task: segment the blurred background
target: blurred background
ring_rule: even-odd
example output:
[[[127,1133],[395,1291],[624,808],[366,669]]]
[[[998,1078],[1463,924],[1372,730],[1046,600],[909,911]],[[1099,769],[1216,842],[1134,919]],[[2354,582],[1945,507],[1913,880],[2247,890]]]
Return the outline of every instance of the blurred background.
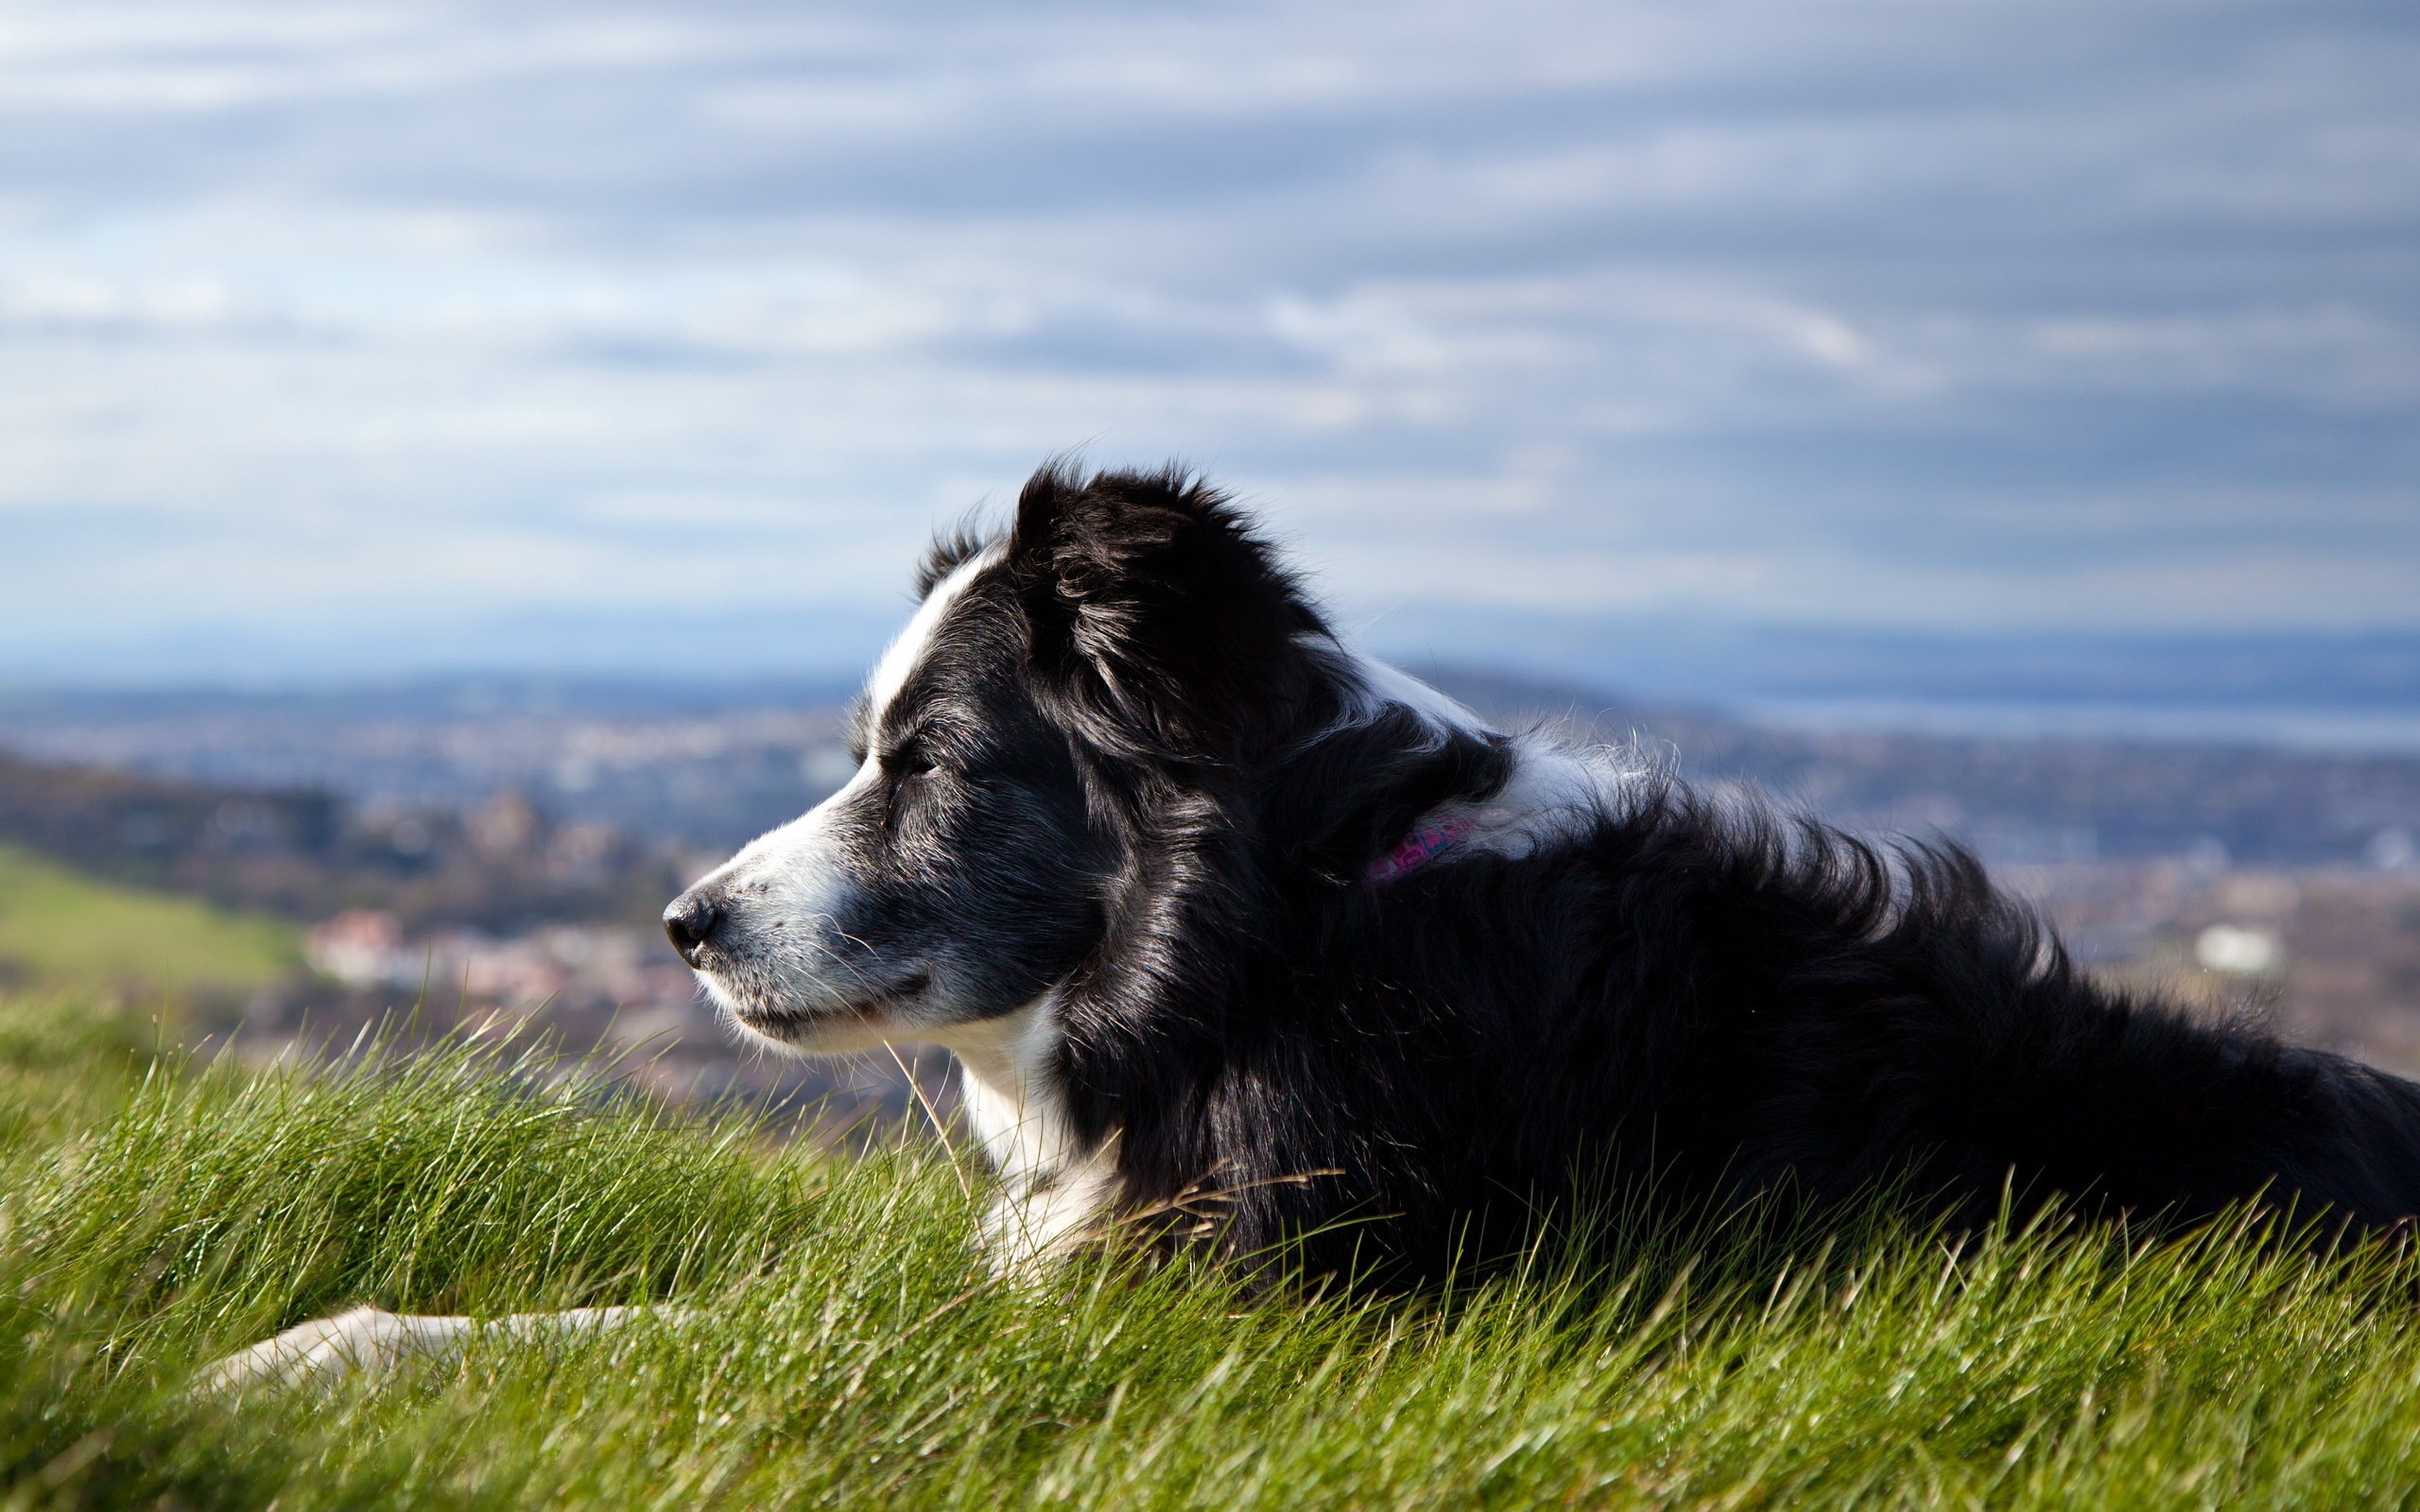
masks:
[[[429,1021],[531,1015],[580,1044],[631,1045],[659,1088],[901,1106],[895,1069],[806,1073],[734,1055],[650,923],[682,881],[839,781],[837,703],[903,615],[913,558],[932,528],[1003,504],[1044,456],[1202,466],[1263,512],[1364,643],[1493,713],[1648,743],[1705,782],[1757,783],[1855,827],[1957,835],[2057,916],[2092,966],[2408,1070],[2420,1069],[2420,12],[2394,0],[1833,0],[1354,5],[515,4],[19,0],[0,15],[0,992],[95,991],[160,1005],[259,1054],[420,1000]]]

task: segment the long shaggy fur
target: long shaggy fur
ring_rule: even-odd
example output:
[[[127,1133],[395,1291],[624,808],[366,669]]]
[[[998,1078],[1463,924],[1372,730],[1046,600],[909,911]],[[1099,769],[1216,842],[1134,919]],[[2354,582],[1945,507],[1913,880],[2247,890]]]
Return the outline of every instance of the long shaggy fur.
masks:
[[[2420,1088],[2357,1064],[2110,991],[2081,975],[2043,925],[1951,845],[1882,850],[1832,830],[1498,732],[1341,645],[1266,543],[1223,496],[1185,474],[1046,471],[1028,483],[1005,538],[947,543],[925,573],[926,627],[894,651],[863,716],[864,773],[823,810],[766,839],[675,905],[675,939],[744,1025],[804,1050],[883,1038],[932,1038],[958,1047],[996,1104],[1011,1204],[1082,1200],[1091,1220],[1138,1214],[1159,1242],[1261,1257],[1285,1245],[1311,1269],[1410,1284],[1508,1248],[1608,1177],[1649,1177],[1668,1195],[1719,1202],[1784,1182],[1834,1200],[1887,1177],[1962,1222],[1988,1216],[2008,1190],[2191,1216],[2266,1191],[2377,1228],[2420,1210]],[[1468,815],[1471,837],[1390,881],[1373,867],[1435,815]],[[1042,1232],[1012,1212],[1001,1234]]]

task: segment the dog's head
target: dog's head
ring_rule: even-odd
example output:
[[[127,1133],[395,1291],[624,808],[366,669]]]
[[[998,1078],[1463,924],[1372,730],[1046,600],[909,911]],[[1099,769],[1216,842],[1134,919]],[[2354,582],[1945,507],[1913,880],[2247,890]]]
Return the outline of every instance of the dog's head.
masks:
[[[1307,728],[1334,715],[1333,668],[1321,664],[1322,622],[1288,575],[1220,495],[1180,472],[1078,475],[1054,467],[1029,481],[1004,537],[939,543],[922,576],[923,603],[873,675],[853,718],[856,774],[816,810],[758,840],[672,902],[665,919],[675,946],[744,1027],[797,1050],[838,1051],[898,1039],[950,1039],[953,1028],[1014,1011],[1075,971],[1101,940],[1151,816],[1236,791]]]

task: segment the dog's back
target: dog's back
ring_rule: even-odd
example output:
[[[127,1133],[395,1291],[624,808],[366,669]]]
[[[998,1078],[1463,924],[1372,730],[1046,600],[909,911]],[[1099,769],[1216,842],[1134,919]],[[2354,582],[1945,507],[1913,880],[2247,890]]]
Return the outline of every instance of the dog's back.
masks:
[[[1674,782],[1637,777],[1573,834],[1518,856],[1446,853],[1387,884],[1295,898],[1276,922],[1201,946],[1251,960],[1217,1040],[1184,1052],[1203,1074],[1175,1091],[1103,1056],[1098,1093],[1125,1110],[1121,1138],[1158,1160],[1128,1163],[1131,1195],[1159,1200],[1213,1169],[1236,1190],[1219,1243],[1245,1255],[1304,1234],[1313,1268],[1382,1269],[1429,1279],[1515,1246],[1560,1207],[1624,1186],[1703,1207],[1786,1184],[1806,1197],[1840,1200],[1890,1182],[1910,1201],[1962,1223],[1989,1219],[2010,1193],[2189,1218],[2264,1192],[2373,1227],[2420,1210],[2420,1088],[2354,1063],[2110,992],[2081,975],[2027,910],[1993,889],[1971,858],[1947,847],[1884,854],[1836,833],[1703,801]]]

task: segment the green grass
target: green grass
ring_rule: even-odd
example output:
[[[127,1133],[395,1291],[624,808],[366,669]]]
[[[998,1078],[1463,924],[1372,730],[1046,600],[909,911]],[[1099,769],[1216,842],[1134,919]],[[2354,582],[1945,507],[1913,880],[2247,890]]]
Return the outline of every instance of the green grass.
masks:
[[[2323,1264],[2224,1228],[2155,1243],[2105,1228],[2003,1232],[1956,1254],[1936,1236],[1882,1220],[1728,1236],[1624,1225],[1611,1271],[1587,1276],[1543,1255],[1530,1272],[1443,1301],[1382,1304],[1241,1296],[1211,1276],[1091,1263],[1026,1288],[988,1280],[972,1244],[980,1190],[926,1144],[851,1160],[771,1148],[740,1121],[684,1119],[623,1101],[501,1046],[314,1074],[144,1058],[138,1037],[48,1008],[0,1034],[24,1086],[49,1078],[54,1113],[0,1150],[0,1505],[16,1506],[2402,1506],[2420,1499],[2420,1264],[2375,1252]],[[180,1393],[196,1365],[285,1323],[355,1303],[479,1312],[679,1297],[688,1316],[576,1345],[478,1347],[459,1366],[408,1371],[337,1395],[197,1401]]]
[[[265,917],[230,913],[198,902],[101,882],[21,850],[0,846],[0,961],[12,978],[53,988],[178,994],[238,990],[273,982],[300,965],[300,938],[292,926]]]

